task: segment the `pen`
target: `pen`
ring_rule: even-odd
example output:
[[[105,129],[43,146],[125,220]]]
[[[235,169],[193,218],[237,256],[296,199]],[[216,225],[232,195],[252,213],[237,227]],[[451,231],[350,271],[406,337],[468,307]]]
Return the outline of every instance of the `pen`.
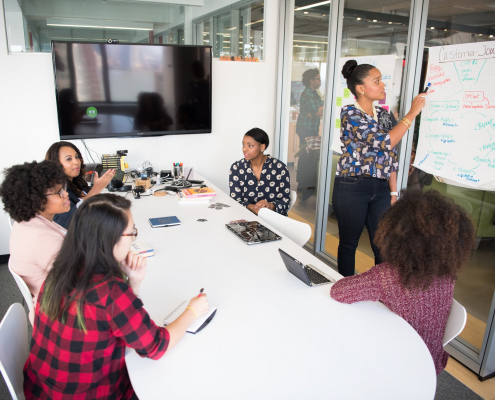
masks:
[[[423,93],[427,93],[431,85],[431,82],[429,82],[425,88],[423,92]]]
[[[204,288],[201,288],[200,293],[198,296],[198,298],[201,297],[202,293],[203,295]]]

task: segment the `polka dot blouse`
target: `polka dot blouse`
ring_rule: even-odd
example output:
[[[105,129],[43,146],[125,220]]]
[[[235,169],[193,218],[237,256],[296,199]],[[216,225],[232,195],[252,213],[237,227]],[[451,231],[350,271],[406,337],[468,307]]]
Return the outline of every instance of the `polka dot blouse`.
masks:
[[[265,199],[269,202],[275,204],[275,211],[283,215],[287,215],[290,202],[290,178],[288,169],[284,163],[274,158],[268,156],[264,164],[258,181],[252,170],[250,161],[243,159],[232,164],[229,177],[230,195],[241,204],[245,207],[250,204],[255,204],[261,200]]]

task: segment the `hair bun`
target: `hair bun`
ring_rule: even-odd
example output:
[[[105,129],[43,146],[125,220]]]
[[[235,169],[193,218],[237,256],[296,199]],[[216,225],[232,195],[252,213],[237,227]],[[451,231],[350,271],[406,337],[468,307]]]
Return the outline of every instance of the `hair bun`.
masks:
[[[352,74],[354,70],[357,66],[358,65],[356,60],[348,60],[343,67],[342,72],[343,77],[347,80]]]

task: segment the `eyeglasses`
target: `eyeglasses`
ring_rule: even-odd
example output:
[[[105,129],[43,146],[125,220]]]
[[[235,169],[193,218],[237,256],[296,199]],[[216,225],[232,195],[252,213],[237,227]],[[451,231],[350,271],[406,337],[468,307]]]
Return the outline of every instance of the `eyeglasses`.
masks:
[[[137,228],[134,228],[132,233],[127,234],[123,234],[120,236],[133,236],[135,241],[135,239],[136,239],[138,235],[138,231]]]
[[[59,191],[55,193],[51,193],[45,194],[45,196],[54,195],[59,195],[60,198],[63,198],[65,193],[67,193],[67,185],[64,185]]]

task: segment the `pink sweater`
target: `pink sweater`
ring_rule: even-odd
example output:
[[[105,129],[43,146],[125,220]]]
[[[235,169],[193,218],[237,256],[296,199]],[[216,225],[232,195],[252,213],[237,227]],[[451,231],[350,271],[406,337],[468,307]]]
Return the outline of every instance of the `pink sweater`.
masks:
[[[67,230],[38,214],[28,222],[14,223],[12,229],[10,237],[10,255],[9,264],[13,271],[17,273],[24,280],[33,296],[34,305],[36,306],[37,298],[41,286],[44,281],[61,246]]]
[[[392,311],[407,321],[418,333],[424,341],[431,354],[438,374],[445,368],[449,355],[443,348],[442,342],[446,324],[450,311],[454,290],[454,281],[446,278],[436,278],[430,287],[426,290],[405,288],[401,285],[398,271],[383,263],[372,268],[368,271],[359,275],[341,279],[332,286],[330,294],[332,298],[340,302],[349,304],[361,301],[380,301]]]

